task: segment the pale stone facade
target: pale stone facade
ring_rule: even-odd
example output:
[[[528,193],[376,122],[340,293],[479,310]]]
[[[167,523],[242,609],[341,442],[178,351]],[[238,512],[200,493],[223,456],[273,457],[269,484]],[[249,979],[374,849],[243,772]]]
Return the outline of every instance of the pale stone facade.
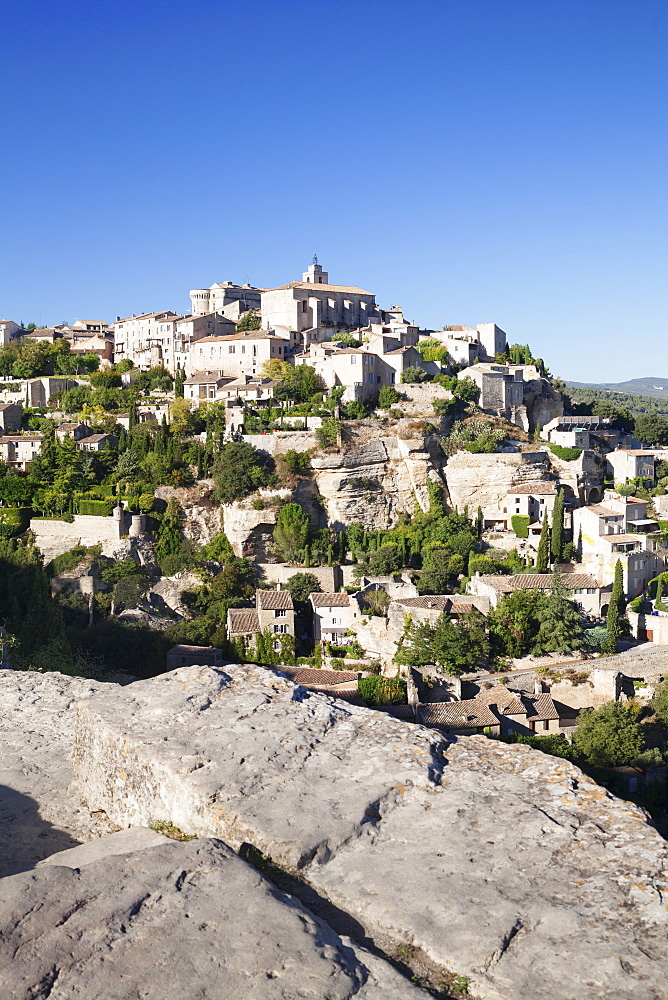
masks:
[[[196,316],[218,312],[228,319],[238,320],[243,313],[249,310],[260,308],[262,289],[254,287],[248,284],[236,285],[229,281],[215,283],[208,288],[190,290],[192,315]]]
[[[366,327],[378,313],[374,295],[358,287],[329,284],[329,276],[315,260],[303,275],[302,279],[277,288],[264,291],[261,296],[262,326],[267,329],[282,328],[300,333],[322,327],[352,329]]]
[[[5,463],[9,467],[18,471],[26,471],[34,457],[40,453],[41,447],[41,435],[35,434],[27,435],[11,434],[0,437],[0,461]]]
[[[222,375],[235,377],[242,376],[263,376],[263,367],[268,360],[286,361],[289,353],[289,345],[283,338],[277,337],[264,330],[241,332],[230,336],[215,336],[201,338],[192,344],[190,354],[190,365],[191,373],[218,371]]]

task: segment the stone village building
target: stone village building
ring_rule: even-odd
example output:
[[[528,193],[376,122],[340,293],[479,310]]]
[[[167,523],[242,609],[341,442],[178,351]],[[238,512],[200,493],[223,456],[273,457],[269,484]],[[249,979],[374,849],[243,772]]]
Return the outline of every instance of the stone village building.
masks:
[[[243,608],[229,608],[227,618],[227,632],[228,640],[241,639],[251,644],[259,633],[269,633],[272,638],[272,648],[277,651],[281,649],[281,636],[295,636],[295,623],[294,606],[290,592],[286,590],[269,590],[257,589],[255,609]]]

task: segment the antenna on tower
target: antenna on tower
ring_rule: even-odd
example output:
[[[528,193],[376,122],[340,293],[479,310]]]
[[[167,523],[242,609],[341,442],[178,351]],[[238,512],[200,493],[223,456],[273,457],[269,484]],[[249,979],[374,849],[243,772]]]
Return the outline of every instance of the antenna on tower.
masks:
[[[317,266],[318,260],[317,254],[314,254],[313,259],[313,264],[316,264]]]

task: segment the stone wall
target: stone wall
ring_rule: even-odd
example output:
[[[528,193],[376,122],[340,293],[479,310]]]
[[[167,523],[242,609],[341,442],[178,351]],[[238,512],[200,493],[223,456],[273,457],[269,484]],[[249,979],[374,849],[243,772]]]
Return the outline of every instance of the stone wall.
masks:
[[[472,515],[480,504],[484,512],[496,512],[503,509],[503,501],[511,488],[516,485],[552,481],[552,471],[549,458],[545,451],[481,454],[472,454],[462,449],[450,457],[445,468],[445,475],[451,505],[462,511],[467,504]]]
[[[336,566],[330,567],[326,566],[310,567],[296,566],[283,563],[261,563],[256,565],[262,579],[271,583],[286,583],[294,575],[300,573],[307,573],[316,577],[320,584],[322,592],[331,593],[336,593],[343,584],[343,579],[340,567]]]
[[[44,520],[32,518],[30,528],[36,538],[36,544],[43,554],[45,563],[79,545],[91,546],[102,543],[102,554],[111,555],[121,538],[122,530],[120,522],[113,517],[106,517],[91,515],[75,515],[72,523],[59,520]],[[129,524],[125,524],[125,530],[129,530]]]

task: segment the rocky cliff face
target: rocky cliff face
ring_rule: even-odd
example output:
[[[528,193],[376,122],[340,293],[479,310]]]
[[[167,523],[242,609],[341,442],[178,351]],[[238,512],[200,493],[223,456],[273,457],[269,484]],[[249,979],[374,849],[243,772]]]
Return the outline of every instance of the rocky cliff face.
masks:
[[[474,514],[479,504],[484,510],[497,510],[503,507],[502,502],[512,486],[553,480],[552,468],[548,454],[544,451],[531,452],[472,454],[467,451],[459,451],[449,458],[445,472],[450,503],[462,511],[467,504],[470,512]]]
[[[312,459],[315,479],[331,525],[337,527],[359,521],[369,529],[386,528],[396,522],[400,514],[414,512],[416,503],[425,511],[429,508],[427,484],[430,479],[440,479],[440,468],[443,457],[437,440],[423,437],[376,436],[378,429],[364,427],[357,431],[350,431],[351,439],[342,451],[322,455]]]
[[[641,810],[613,797],[566,761],[474,736],[457,740],[301,689],[275,672],[248,665],[223,669],[186,668],[123,688],[54,675],[2,673],[3,707],[2,825],[8,847],[4,872],[33,868],[0,881],[0,986],[2,995],[18,1000],[63,996],[197,1000],[205,989],[211,1000],[243,997],[391,1000],[425,995],[388,965],[381,953],[416,950],[439,968],[470,977],[469,995],[487,1000],[658,1000],[664,996],[668,962],[668,850]],[[300,875],[302,904],[270,883],[233,853],[249,843]],[[170,844],[140,828],[93,840],[111,824],[125,828],[172,822],[199,840]],[[67,759],[73,745],[75,781]]]
[[[226,671],[191,667],[119,691],[108,687],[80,707],[74,753],[77,780],[89,805],[104,810],[120,827],[168,819],[198,836],[218,836],[235,849],[249,842],[287,867],[298,868],[308,883],[360,923],[368,934],[419,947],[434,963],[470,975],[472,996],[490,999],[530,997],[534,1000],[651,1000],[661,997],[668,967],[666,845],[638,808],[611,796],[566,761],[474,736],[451,741],[433,732],[303,691],[272,672],[260,668],[230,666]]]
[[[220,510],[220,505],[213,497],[213,482],[209,480],[202,480],[197,485],[190,487],[178,487],[160,486],[156,488],[156,497],[167,502],[172,499],[176,500],[182,508],[184,516],[182,529],[185,537],[201,545],[207,544],[217,534],[221,531]]]

